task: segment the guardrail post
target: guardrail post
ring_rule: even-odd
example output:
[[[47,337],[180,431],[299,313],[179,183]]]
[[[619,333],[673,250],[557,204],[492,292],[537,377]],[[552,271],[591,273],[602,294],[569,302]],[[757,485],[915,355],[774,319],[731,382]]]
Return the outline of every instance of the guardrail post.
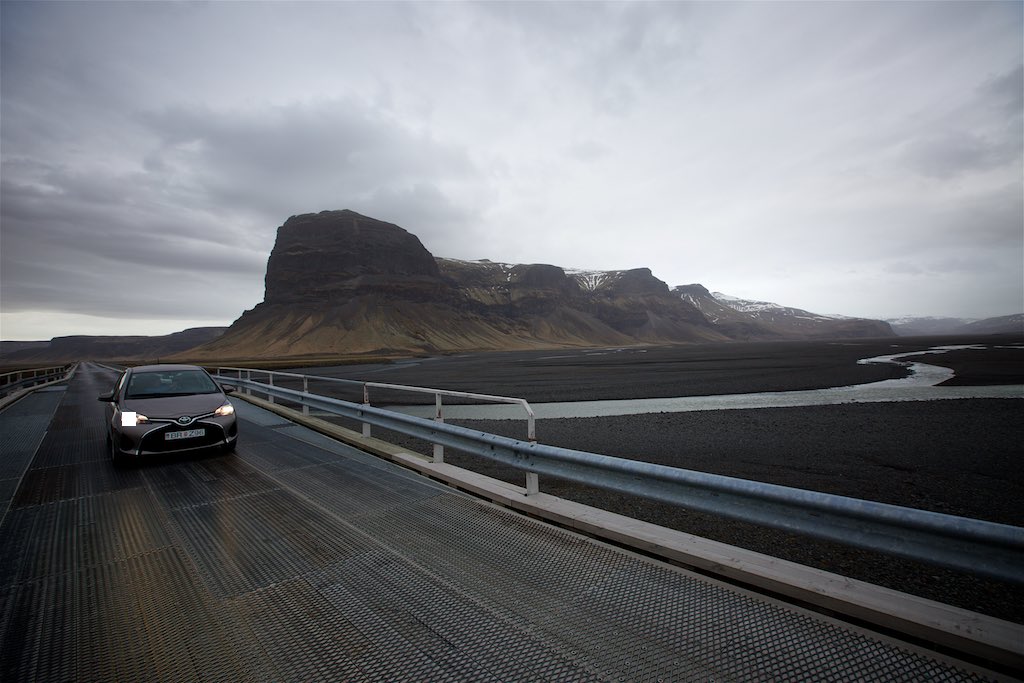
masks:
[[[444,423],[442,408],[442,398],[440,394],[435,394],[435,422]],[[433,446],[433,463],[444,463],[444,447],[436,442]]]
[[[362,422],[362,436],[368,439],[371,435],[371,425],[366,422]],[[368,386],[365,382],[363,385],[363,404],[369,407],[370,403],[368,390]]]
[[[308,377],[303,375],[303,393],[309,395],[308,384]],[[303,415],[308,416],[309,414],[309,408],[308,404],[304,403],[302,409]]]
[[[526,496],[539,494],[539,479],[537,473],[528,471],[526,474]],[[536,443],[535,417],[531,410],[527,415],[528,429],[528,439],[530,443]]]
[[[252,372],[249,368],[245,370],[246,376],[246,380],[252,382]],[[252,389],[248,385],[245,389],[245,394],[252,396]],[[241,376],[241,369],[239,373]]]
[[[268,381],[268,385],[272,388],[274,385],[272,372],[267,371]],[[269,403],[274,404],[276,400],[272,394],[268,393],[268,397]]]

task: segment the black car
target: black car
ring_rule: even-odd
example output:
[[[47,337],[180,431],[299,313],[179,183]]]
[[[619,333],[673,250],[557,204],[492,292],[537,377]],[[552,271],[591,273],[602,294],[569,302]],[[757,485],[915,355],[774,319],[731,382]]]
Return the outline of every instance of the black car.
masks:
[[[111,393],[97,398],[109,404],[106,416],[107,440],[112,460],[117,464],[140,461],[158,455],[216,448],[233,453],[237,440],[237,425],[233,407],[226,394],[235,390],[230,386],[221,387],[205,369],[190,365],[150,365],[129,368],[123,372]]]

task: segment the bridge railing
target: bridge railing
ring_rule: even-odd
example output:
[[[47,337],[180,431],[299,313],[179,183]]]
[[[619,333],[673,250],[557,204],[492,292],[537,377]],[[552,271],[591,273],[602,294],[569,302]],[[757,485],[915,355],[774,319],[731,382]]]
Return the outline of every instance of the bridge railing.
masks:
[[[24,369],[0,374],[0,396],[6,396],[21,389],[25,389],[42,384],[66,379],[76,364],[63,365],[40,368]]]
[[[259,382],[240,376],[229,379],[250,391],[386,429],[511,466],[528,473],[527,495],[538,493],[537,475],[549,475],[612,491],[631,494],[744,521],[1024,585],[1024,528],[892,505],[568,449],[491,434],[356,403]]]
[[[302,381],[302,393],[309,394],[309,381],[332,383],[355,388],[361,391],[363,405],[370,406],[370,388],[401,392],[433,395],[435,410],[433,422],[444,423],[443,397],[465,399],[484,402],[514,404],[522,408],[527,425],[526,439],[530,442],[536,442],[536,420],[534,411],[525,399],[519,398],[467,392],[365,381],[245,368],[219,367],[212,369],[217,376],[223,379],[236,379],[243,378],[252,382],[254,376],[267,378],[266,384],[271,387],[275,386],[275,378],[285,378]],[[443,462],[444,448],[443,444],[433,443],[433,456],[435,462]],[[371,437],[371,423],[363,422],[361,426],[363,437]],[[536,475],[527,476],[527,488],[533,490],[537,488]],[[302,411],[304,415],[309,415],[309,405],[303,402]],[[268,393],[268,399],[272,404],[275,399],[274,393]]]

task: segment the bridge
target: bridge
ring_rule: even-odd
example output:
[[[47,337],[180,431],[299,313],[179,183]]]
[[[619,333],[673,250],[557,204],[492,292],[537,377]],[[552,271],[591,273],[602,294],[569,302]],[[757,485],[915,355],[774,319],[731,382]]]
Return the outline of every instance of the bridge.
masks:
[[[95,398],[109,389],[116,375],[96,365],[82,364],[69,381],[40,387],[0,412],[0,680],[459,681],[892,680],[919,681],[999,680],[1014,674],[1022,643],[1000,661],[983,661],[841,619],[496,505],[314,431],[260,405],[235,400],[241,436],[236,455],[178,458],[130,469],[113,468],[106,453],[102,406]]]

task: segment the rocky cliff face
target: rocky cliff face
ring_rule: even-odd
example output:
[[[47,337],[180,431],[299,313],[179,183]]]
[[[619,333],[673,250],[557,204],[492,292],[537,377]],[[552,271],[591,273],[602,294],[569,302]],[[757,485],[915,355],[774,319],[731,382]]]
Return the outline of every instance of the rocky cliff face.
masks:
[[[560,267],[543,264],[500,264],[485,260],[468,262],[442,258],[437,260],[442,272],[454,288],[467,298],[481,313],[491,319],[517,320],[527,325],[529,337],[556,343],[591,344],[628,344],[644,342],[705,341],[725,339],[697,309],[671,294],[667,285],[653,276],[649,268],[595,273],[567,272]]]
[[[416,237],[398,226],[345,210],[292,216],[278,230],[276,242],[268,261],[265,282],[265,303],[269,305],[319,302],[331,305],[344,303],[354,296],[372,292],[407,300],[433,300],[446,293],[436,261]]]
[[[347,211],[328,211],[291,217],[281,226],[268,262],[265,301],[242,315],[223,336],[202,348],[199,357],[246,358],[381,352],[434,352],[729,340],[737,338],[776,338],[784,333],[754,324],[746,335],[730,335],[729,328],[718,325],[694,302],[673,291],[646,268],[620,271],[581,272],[544,264],[514,264],[434,258],[414,235],[395,225]]]

